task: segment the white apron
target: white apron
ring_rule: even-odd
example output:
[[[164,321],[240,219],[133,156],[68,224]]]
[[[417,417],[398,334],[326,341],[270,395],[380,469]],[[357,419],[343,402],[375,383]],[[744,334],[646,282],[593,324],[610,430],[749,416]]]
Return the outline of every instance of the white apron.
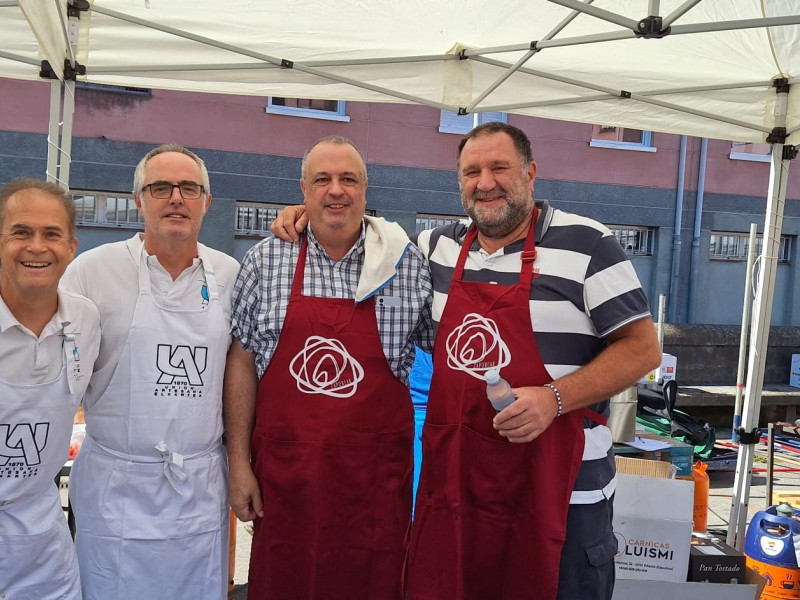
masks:
[[[81,600],[80,580],[75,550],[62,508],[60,496],[54,480],[68,458],[72,424],[78,402],[75,392],[75,376],[80,376],[74,337],[66,334],[64,346],[65,358],[58,378],[51,383],[32,385],[17,385],[0,381],[0,598],[11,600]]]
[[[227,597],[228,535],[227,462],[221,442],[222,429],[221,406],[222,383],[229,333],[210,259],[202,248],[200,254],[205,276],[208,306],[197,310],[168,309],[154,302],[144,248],[138,261],[139,294],[127,342],[107,390],[93,406],[85,406],[87,436],[72,468],[69,489],[76,519],[76,542],[85,600],[217,600]]]

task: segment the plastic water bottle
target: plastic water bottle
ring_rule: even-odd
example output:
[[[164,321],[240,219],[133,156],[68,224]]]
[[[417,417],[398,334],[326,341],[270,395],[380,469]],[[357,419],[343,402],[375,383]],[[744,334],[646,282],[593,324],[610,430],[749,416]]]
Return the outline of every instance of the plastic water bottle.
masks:
[[[507,381],[500,377],[499,370],[492,369],[486,372],[485,376],[487,396],[495,410],[499,412],[516,400],[516,398],[510,386]]]

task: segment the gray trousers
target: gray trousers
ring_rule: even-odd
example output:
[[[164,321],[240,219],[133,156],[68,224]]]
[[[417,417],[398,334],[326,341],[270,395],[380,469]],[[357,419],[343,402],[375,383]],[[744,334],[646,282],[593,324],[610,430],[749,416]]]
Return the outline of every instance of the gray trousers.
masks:
[[[613,498],[593,504],[576,504],[570,505],[567,522],[566,540],[562,553],[559,580],[558,600],[611,600],[615,579],[614,562],[617,546],[612,527]]]

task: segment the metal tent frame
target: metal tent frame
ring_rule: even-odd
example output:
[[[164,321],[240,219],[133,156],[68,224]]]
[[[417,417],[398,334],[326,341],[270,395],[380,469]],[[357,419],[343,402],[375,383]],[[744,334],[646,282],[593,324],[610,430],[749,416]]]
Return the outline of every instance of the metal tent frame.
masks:
[[[411,3],[405,12],[388,0],[375,0],[367,5],[356,0],[231,0],[225,3],[195,0],[0,0],[0,77],[51,78],[51,102],[47,176],[68,188],[75,81],[212,92],[387,102],[410,102],[461,113],[496,111],[681,134],[772,144],[772,164],[766,210],[761,276],[757,283],[742,429],[752,431],[758,420],[789,166],[800,140],[800,95],[796,90],[800,63],[800,15],[789,0],[711,0],[498,0],[489,12],[478,0],[445,0]],[[753,458],[753,444],[743,444],[739,450],[728,542],[742,546]]]

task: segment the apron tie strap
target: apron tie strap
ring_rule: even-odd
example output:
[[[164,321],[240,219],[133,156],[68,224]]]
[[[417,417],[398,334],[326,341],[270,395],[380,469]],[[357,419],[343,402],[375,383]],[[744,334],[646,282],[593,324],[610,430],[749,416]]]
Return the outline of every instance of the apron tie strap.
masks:
[[[152,456],[132,455],[102,445],[88,434],[84,443],[88,440],[102,451],[112,456],[133,462],[146,463],[163,463],[163,473],[176,492],[182,496],[187,492],[188,475],[183,469],[183,462],[212,452],[221,446],[221,440],[217,441],[203,451],[188,455],[181,454],[169,448],[165,441],[161,441],[153,447],[161,456]]]
[[[163,471],[165,476],[172,486],[180,495],[184,495],[184,491],[180,488],[185,488],[185,484],[188,480],[188,476],[183,469],[184,456],[170,449],[164,441],[160,441],[154,448],[161,454],[163,461]]]

